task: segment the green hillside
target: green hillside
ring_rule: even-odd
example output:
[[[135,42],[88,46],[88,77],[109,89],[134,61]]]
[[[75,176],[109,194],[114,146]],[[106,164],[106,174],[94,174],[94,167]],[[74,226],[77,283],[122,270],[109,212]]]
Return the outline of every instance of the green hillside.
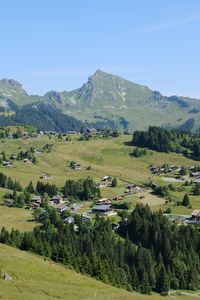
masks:
[[[75,135],[71,137],[71,141],[65,141],[65,137],[61,140],[53,137],[50,139],[46,136],[24,140],[6,139],[6,143],[1,143],[1,151],[5,151],[7,157],[13,154],[17,155],[21,151],[27,151],[30,147],[41,148],[48,143],[53,145],[51,153],[42,153],[36,154],[37,164],[27,164],[22,161],[14,161],[13,167],[7,168],[0,165],[0,172],[19,181],[25,189],[31,179],[34,185],[35,185],[43,173],[47,173],[51,176],[50,180],[43,182],[55,183],[59,188],[62,187],[67,179],[76,179],[91,177],[98,183],[102,177],[107,175],[118,178],[118,186],[115,188],[106,187],[101,189],[102,197],[113,197],[124,193],[128,181],[142,186],[151,179],[153,182],[164,185],[169,183],[163,181],[162,177],[152,174],[150,170],[150,165],[156,165],[160,166],[164,164],[187,166],[200,165],[200,163],[187,158],[181,154],[173,153],[161,153],[154,151],[149,151],[147,155],[137,158],[129,156],[134,147],[128,145],[132,137],[123,135],[117,138],[95,138],[89,141],[79,141],[80,135]],[[145,193],[145,199],[140,200],[140,193],[128,196],[126,200],[132,202],[132,209],[137,202],[148,203],[154,209],[160,209],[165,210],[170,206],[173,213],[180,213],[187,214],[196,208],[199,209],[199,197],[191,195],[190,197],[192,206],[190,209],[182,206],[174,206],[174,202],[165,204],[165,199],[152,194],[147,190]],[[191,189],[190,187],[182,187],[182,183],[175,182],[174,185],[183,190],[170,192],[174,200],[182,200],[184,193]],[[75,161],[83,165],[81,170],[73,170],[69,167],[70,161]],[[88,210],[91,204],[86,202],[81,209],[83,212]],[[3,196],[6,192],[1,191],[0,198],[3,202]],[[22,231],[26,226],[22,221]],[[26,217],[29,219],[28,215],[22,217],[23,221]],[[33,225],[29,221],[27,227]],[[12,226],[12,217],[10,220],[11,224],[9,228]],[[3,207],[0,206],[0,212]],[[17,217],[14,213],[13,217]]]
[[[35,185],[42,173],[48,173],[52,178],[43,182],[55,183],[60,189],[67,179],[78,179],[90,176],[98,183],[103,176],[108,175],[117,178],[118,184],[115,188],[107,186],[101,189],[102,197],[113,197],[124,193],[127,183],[133,183],[142,186],[151,179],[155,183],[163,185],[167,184],[162,177],[152,174],[149,169],[150,165],[161,165],[165,163],[172,165],[193,166],[195,161],[185,158],[182,154],[170,153],[161,153],[148,150],[146,155],[138,158],[129,156],[133,148],[128,144],[132,137],[123,135],[117,138],[93,138],[89,141],[79,141],[80,135],[73,135],[70,142],[56,137],[41,136],[37,138],[24,139],[8,139],[2,140],[1,151],[5,151],[6,156],[30,149],[30,147],[40,149],[48,143],[54,145],[49,153],[45,152],[36,154],[37,164],[27,164],[22,161],[13,161],[13,167],[7,168],[0,165],[0,172],[20,181],[25,188],[31,179]],[[129,292],[106,285],[87,276],[81,275],[37,256],[0,244],[0,272],[7,273],[12,276],[13,280],[9,281],[0,280],[0,299],[17,300],[70,299],[105,299],[144,300],[163,299],[157,294],[147,296]],[[165,199],[151,193],[149,189],[143,187],[142,200],[140,192],[130,195],[124,200],[131,203],[130,212],[138,202],[148,205],[154,210],[171,208],[173,214],[190,214],[195,208],[199,209],[199,197],[190,195],[191,207],[176,206],[174,201],[165,204]],[[0,228],[4,225],[9,231],[13,227],[21,231],[31,231],[35,225],[31,211],[24,208],[7,207],[0,205]],[[190,192],[191,186],[185,186],[181,183],[172,183],[177,189],[171,192],[171,197],[181,201],[185,193]],[[200,299],[197,295],[187,294],[175,295],[172,290],[170,297],[164,299]],[[81,206],[77,213],[87,212],[93,206],[93,201],[81,201]],[[69,167],[70,161],[75,161],[81,164],[82,170],[73,170]],[[9,190],[0,188],[0,204],[3,202],[3,197]],[[113,221],[118,222],[120,217],[116,216]],[[194,164],[199,165],[199,161]]]
[[[55,299],[70,300],[90,300],[94,299],[101,300],[150,300],[163,299],[163,297],[155,294],[150,296],[142,295],[134,293],[130,293],[124,290],[115,288],[100,282],[87,276],[84,276],[49,261],[46,261],[40,257],[0,244],[0,263],[1,273],[3,274],[7,273],[12,277],[12,281],[5,281],[0,278],[0,299],[7,300],[51,300]],[[199,299],[199,297],[195,297],[191,295],[179,296],[173,295],[173,300],[192,299]],[[170,297],[165,297],[165,299],[170,299]]]

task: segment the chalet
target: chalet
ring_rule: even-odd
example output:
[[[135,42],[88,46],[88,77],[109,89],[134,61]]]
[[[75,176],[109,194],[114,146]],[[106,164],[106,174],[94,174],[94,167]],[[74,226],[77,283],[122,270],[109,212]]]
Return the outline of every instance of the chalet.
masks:
[[[200,210],[195,209],[191,214],[192,219],[194,219],[199,221],[200,219]]]
[[[196,178],[200,178],[200,172],[192,172],[191,171],[190,176]]]
[[[165,168],[163,168],[158,166],[154,166],[150,168],[150,169],[153,174],[159,175],[159,176],[164,174]]]
[[[138,186],[135,186],[134,190],[137,192],[143,192],[142,188]]]
[[[5,199],[4,201],[4,205],[10,207],[13,205],[14,201],[13,199]]]
[[[70,224],[74,223],[75,222],[74,217],[70,216],[64,219],[64,221],[65,223]]]
[[[59,204],[55,207],[57,211],[61,213],[68,209],[67,205],[63,204]]]
[[[128,184],[127,187],[128,190],[133,190],[136,186],[133,184]]]
[[[191,171],[195,169],[195,166],[190,166],[188,169]]]
[[[96,214],[102,214],[106,215],[107,214],[111,211],[112,211],[111,206],[110,204],[105,204],[101,205],[94,205],[92,209],[92,212]]]
[[[81,168],[81,164],[75,163],[72,165],[72,169],[76,170],[80,170]]]
[[[13,154],[10,156],[11,161],[12,160],[16,160],[17,158],[17,156]]]
[[[97,205],[110,205],[111,204],[111,200],[106,198],[101,198],[103,199],[99,199],[97,202]]]
[[[86,132],[91,135],[96,135],[97,134],[97,130],[94,128],[87,128]]]
[[[51,199],[50,201],[54,203],[55,204],[61,204],[59,203],[63,202],[64,198],[63,200],[63,195],[54,195]]]
[[[38,203],[40,205],[42,202],[42,197],[37,195],[36,195],[32,197],[31,202],[32,203]]]
[[[106,181],[111,182],[112,180],[113,179],[109,176],[105,176],[101,179],[103,180],[101,181],[108,182]]]
[[[12,164],[8,161],[3,161],[3,166],[8,167],[12,166]]]
[[[30,209],[34,210],[35,209],[39,208],[40,207],[40,203],[36,202],[34,202],[30,204]]]
[[[51,176],[48,174],[45,173],[41,175],[40,178],[40,179],[49,180],[51,179]]]
[[[180,172],[182,168],[182,166],[179,166],[173,165],[169,167],[168,171],[171,172]]]

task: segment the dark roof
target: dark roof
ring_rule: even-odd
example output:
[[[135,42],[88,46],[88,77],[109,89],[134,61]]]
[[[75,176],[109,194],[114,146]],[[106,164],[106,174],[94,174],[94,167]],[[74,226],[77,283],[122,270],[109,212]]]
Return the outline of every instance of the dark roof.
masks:
[[[109,210],[110,210],[111,205],[97,205],[93,206],[92,210],[97,210],[102,211],[106,210],[104,211]]]

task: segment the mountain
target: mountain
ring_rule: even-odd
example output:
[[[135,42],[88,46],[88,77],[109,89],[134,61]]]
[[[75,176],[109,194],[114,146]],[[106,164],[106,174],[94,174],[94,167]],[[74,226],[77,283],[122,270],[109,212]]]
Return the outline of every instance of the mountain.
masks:
[[[12,79],[4,79],[0,80],[0,103],[1,111],[3,107],[6,110],[16,111],[18,106],[21,106],[30,103],[36,102],[41,100],[41,96],[29,96],[23,88],[21,84],[18,82]]]
[[[26,104],[37,103],[44,103],[49,104],[59,109],[64,113],[84,122],[104,124],[111,123],[116,127],[123,129],[135,130],[138,129],[145,129],[150,125],[164,126],[169,128],[174,127],[188,128],[194,132],[200,130],[200,101],[192,98],[175,96],[168,97],[163,95],[157,91],[153,91],[145,86],[134,83],[117,76],[98,70],[93,75],[89,77],[87,82],[81,87],[75,90],[69,92],[65,91],[61,92],[51,91],[42,96],[29,96],[18,82],[4,79],[0,81],[0,110],[5,104],[5,100],[8,108],[12,111],[16,111],[17,107],[21,107]]]

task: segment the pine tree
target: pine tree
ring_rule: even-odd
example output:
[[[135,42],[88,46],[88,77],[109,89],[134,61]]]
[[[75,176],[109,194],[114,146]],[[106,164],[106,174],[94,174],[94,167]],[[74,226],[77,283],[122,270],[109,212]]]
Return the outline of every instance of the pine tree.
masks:
[[[32,194],[32,193],[36,192],[35,191],[32,181],[30,181],[30,182],[26,189],[27,189],[28,192]]]
[[[184,206],[188,206],[190,203],[189,198],[187,194],[185,194],[183,199],[182,204]]]
[[[166,271],[164,266],[161,266],[159,273],[158,271],[156,286],[157,290],[159,291],[161,295],[167,295],[169,291],[169,278]]]
[[[200,184],[198,183],[196,183],[194,189],[193,193],[195,194],[193,195],[200,195]]]
[[[111,184],[112,187],[116,187],[118,182],[117,183],[117,179],[118,178],[114,177]]]

